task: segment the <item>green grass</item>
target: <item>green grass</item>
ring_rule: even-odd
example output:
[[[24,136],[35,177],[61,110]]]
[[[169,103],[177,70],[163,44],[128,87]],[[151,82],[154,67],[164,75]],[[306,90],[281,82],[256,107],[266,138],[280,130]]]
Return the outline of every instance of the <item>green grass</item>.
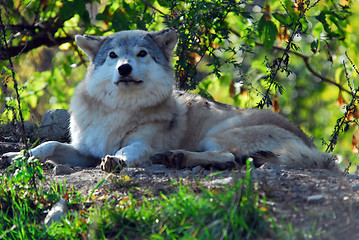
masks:
[[[90,204],[87,198],[71,190],[66,189],[65,184],[49,183],[45,191],[41,165],[35,159],[19,158],[9,170],[9,174],[2,175],[0,187],[0,239],[250,239],[267,236],[274,231],[273,224],[267,214],[267,210],[263,202],[254,191],[249,171],[244,179],[240,179],[233,186],[220,190],[209,190],[204,188],[198,183],[201,189],[200,193],[195,193],[190,186],[179,183],[174,183],[175,193],[139,199],[133,198],[129,192],[129,196],[121,199],[112,198],[102,205]],[[69,212],[63,221],[53,224],[48,229],[44,226],[43,221],[48,211],[60,198],[65,198],[68,202]]]

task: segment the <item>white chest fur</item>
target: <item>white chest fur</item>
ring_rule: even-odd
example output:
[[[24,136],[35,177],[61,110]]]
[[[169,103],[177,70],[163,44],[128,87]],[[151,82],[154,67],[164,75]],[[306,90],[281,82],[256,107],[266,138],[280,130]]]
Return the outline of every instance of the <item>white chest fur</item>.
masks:
[[[97,157],[103,157],[109,154],[115,154],[121,146],[121,142],[127,132],[131,129],[132,125],[130,122],[131,114],[123,110],[119,111],[108,112],[97,109],[93,106],[90,106],[86,104],[71,104],[72,113],[70,123],[70,127],[72,143],[74,147],[83,153],[89,153]]]

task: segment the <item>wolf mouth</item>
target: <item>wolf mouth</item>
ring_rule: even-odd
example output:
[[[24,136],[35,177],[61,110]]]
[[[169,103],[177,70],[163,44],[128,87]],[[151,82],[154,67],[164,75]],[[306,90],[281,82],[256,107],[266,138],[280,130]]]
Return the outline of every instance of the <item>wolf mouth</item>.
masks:
[[[127,85],[131,83],[135,84],[135,85],[143,83],[143,81],[141,80],[136,80],[132,78],[121,78],[114,82],[117,86],[118,85],[121,83],[125,83]]]

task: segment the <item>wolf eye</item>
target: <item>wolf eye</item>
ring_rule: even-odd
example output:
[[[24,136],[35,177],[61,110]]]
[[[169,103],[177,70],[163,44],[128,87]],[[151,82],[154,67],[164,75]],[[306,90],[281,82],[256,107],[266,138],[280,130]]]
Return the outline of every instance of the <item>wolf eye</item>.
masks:
[[[148,54],[147,53],[145,50],[141,50],[137,55],[139,57],[144,57]]]
[[[115,52],[110,52],[109,55],[110,58],[117,58],[117,56]]]

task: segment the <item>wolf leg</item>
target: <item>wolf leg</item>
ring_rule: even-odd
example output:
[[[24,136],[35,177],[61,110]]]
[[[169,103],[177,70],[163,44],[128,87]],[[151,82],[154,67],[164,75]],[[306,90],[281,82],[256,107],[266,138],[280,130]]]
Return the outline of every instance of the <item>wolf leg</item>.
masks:
[[[156,164],[163,164],[168,167],[180,169],[185,168],[191,168],[197,166],[201,166],[207,168],[214,167],[221,170],[228,169],[232,168],[236,166],[235,157],[232,153],[226,152],[209,151],[203,152],[192,152],[184,150],[173,150],[168,152],[156,154],[151,157],[151,161]]]
[[[70,144],[62,143],[54,141],[50,141],[41,144],[33,149],[29,150],[30,155],[33,156],[43,162],[47,160],[50,160],[58,164],[68,164],[72,166],[77,166],[86,167],[93,166],[97,163],[97,159],[90,156],[85,155],[81,153]],[[17,157],[21,153],[17,152],[11,152],[3,155],[2,158],[11,163],[13,159]]]
[[[267,162],[286,165],[288,167],[315,168],[326,168],[330,169],[335,168],[334,157],[327,153],[323,153],[317,150],[314,145],[308,144],[299,136],[283,128],[272,125],[260,125],[256,126],[249,126],[232,128],[221,132],[213,131],[212,135],[208,136],[199,143],[199,150],[202,151],[214,150],[224,152],[229,152],[233,153],[237,160],[242,161],[249,157],[253,159],[253,163],[257,168]]]

